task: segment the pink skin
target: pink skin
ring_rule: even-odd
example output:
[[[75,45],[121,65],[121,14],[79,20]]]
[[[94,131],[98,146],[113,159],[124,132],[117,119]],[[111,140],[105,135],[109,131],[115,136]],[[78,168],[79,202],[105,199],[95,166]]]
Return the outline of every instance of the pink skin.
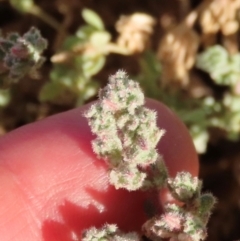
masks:
[[[82,115],[83,111],[90,106],[86,106],[53,116],[41,121],[20,128],[4,136],[0,140],[0,241],[73,241],[76,234],[80,235],[81,231],[94,225],[98,227],[106,223],[117,223],[120,228],[126,231],[140,230],[141,226],[147,217],[146,205],[155,207],[158,212],[158,194],[154,192],[130,192],[123,190],[116,190],[108,184],[107,175],[107,166],[103,161],[97,160],[91,149],[90,141],[94,138],[89,129],[86,119]],[[159,152],[163,155],[171,175],[175,175],[177,171],[189,171],[196,176],[198,172],[198,159],[190,137],[184,125],[164,105],[152,100],[147,100],[147,106],[158,111],[158,125],[167,131],[158,146]],[[162,199],[167,200],[166,194]]]

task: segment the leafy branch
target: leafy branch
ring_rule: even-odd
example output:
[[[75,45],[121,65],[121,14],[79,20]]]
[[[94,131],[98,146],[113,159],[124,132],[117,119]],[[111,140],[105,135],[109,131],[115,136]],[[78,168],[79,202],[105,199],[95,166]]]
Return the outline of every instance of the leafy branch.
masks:
[[[167,187],[169,191],[175,199],[182,203],[182,207],[175,204],[169,204],[165,205],[165,213],[146,222],[143,227],[146,236],[154,240],[158,240],[161,238],[170,238],[170,240],[184,240],[195,241],[204,240],[207,234],[206,229],[206,225],[215,202],[215,198],[210,194],[201,194],[202,182],[196,177],[192,177],[190,173],[184,172],[180,172],[173,178],[168,176],[167,168],[161,156],[157,153],[156,146],[165,131],[157,128],[156,121],[156,114],[154,111],[144,107],[144,96],[139,86],[139,84],[129,79],[127,74],[121,70],[109,78],[109,84],[99,92],[99,101],[92,105],[88,111],[84,114],[88,120],[92,131],[97,137],[92,143],[93,150],[99,158],[104,159],[107,163],[109,167],[109,178],[110,182],[116,189],[123,188],[131,191],[141,189],[145,190],[154,188],[158,190],[163,187]],[[101,239],[87,239],[85,240],[102,240]],[[111,240],[110,237],[103,240]],[[98,231],[101,233],[104,229]]]

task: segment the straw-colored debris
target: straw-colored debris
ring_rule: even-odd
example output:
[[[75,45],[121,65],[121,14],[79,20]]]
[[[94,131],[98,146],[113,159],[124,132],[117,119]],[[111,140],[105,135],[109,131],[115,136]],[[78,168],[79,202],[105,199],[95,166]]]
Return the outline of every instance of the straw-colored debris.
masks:
[[[138,53],[144,51],[147,47],[149,43],[149,38],[153,31],[153,27],[155,23],[155,22],[154,18],[149,15],[141,13],[136,13],[129,16],[122,16],[118,21],[116,24],[116,28],[120,35],[119,36],[117,40],[118,45],[128,49],[130,53]]]

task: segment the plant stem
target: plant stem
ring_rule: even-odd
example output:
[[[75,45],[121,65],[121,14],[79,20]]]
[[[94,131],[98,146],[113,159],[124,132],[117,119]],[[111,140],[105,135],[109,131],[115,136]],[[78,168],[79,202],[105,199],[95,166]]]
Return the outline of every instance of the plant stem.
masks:
[[[57,21],[52,16],[47,13],[42,9],[39,6],[35,5],[29,10],[29,14],[30,13],[36,16],[42,20],[50,26],[56,30],[59,31],[61,30],[61,24]]]

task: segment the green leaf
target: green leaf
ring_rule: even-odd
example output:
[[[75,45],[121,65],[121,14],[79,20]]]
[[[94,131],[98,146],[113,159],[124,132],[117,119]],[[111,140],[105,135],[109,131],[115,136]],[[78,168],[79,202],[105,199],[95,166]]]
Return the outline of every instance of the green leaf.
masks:
[[[88,41],[91,35],[96,31],[95,27],[88,25],[84,25],[86,26],[83,26],[77,30],[76,35],[79,39],[80,41],[84,42]]]
[[[85,75],[88,78],[98,73],[103,67],[105,63],[106,58],[104,57],[106,56],[98,56],[94,58],[90,58],[86,59],[82,65],[82,68]]]
[[[83,91],[79,97],[78,98],[76,106],[78,106],[83,105],[85,101],[92,97],[96,95],[99,88],[99,84],[96,82],[90,82],[90,83],[86,85]]]
[[[43,87],[40,92],[39,98],[41,102],[50,101],[55,99],[60,95],[64,88],[63,87],[63,86],[58,83],[54,82],[47,82]]]
[[[64,41],[63,45],[62,49],[63,47],[63,50],[72,50],[73,47],[80,43],[80,39],[76,36],[71,36],[67,37],[68,38]]]
[[[154,53],[150,51],[148,51],[143,54],[139,60],[139,63],[141,71],[140,74],[136,77],[138,81],[145,91],[146,96],[156,99],[160,99],[161,95],[159,85],[159,78],[161,75],[161,66]]]
[[[8,40],[15,43],[17,42],[18,38],[20,38],[20,35],[18,33],[14,32],[10,33],[7,35],[7,40]]]
[[[53,82],[58,83],[67,87],[71,87],[73,84],[73,76],[77,75],[75,70],[64,65],[55,65],[54,69],[52,70],[50,74],[50,78]]]
[[[215,83],[219,84],[220,85],[235,85],[238,80],[239,80],[240,76],[240,72],[239,68],[240,64],[240,54],[238,53],[234,55],[230,55],[225,48],[219,45],[215,45],[207,49],[203,52],[201,53],[197,56],[196,67],[203,70],[204,71],[208,72]]]
[[[5,51],[3,51],[0,47],[0,61],[3,62],[3,60],[6,54]],[[1,64],[0,71],[1,74],[1,70],[5,68],[1,65],[3,64]]]
[[[1,89],[0,92],[0,107],[4,107],[5,106],[9,103],[11,98],[10,91],[9,89]]]
[[[89,9],[85,8],[84,10],[83,8],[82,15],[83,19],[90,25],[94,27],[99,30],[104,30],[104,24],[99,15],[93,11]]]
[[[11,5],[19,11],[24,13],[29,12],[29,11],[34,5],[34,1],[32,0],[10,0]]]
[[[111,36],[108,32],[104,31],[97,31],[93,33],[90,38],[90,43],[95,47],[100,48],[104,48],[109,42],[111,38]]]
[[[10,41],[6,40],[2,38],[0,40],[0,47],[1,51],[6,53],[9,52],[12,47],[13,47],[14,43]]]

